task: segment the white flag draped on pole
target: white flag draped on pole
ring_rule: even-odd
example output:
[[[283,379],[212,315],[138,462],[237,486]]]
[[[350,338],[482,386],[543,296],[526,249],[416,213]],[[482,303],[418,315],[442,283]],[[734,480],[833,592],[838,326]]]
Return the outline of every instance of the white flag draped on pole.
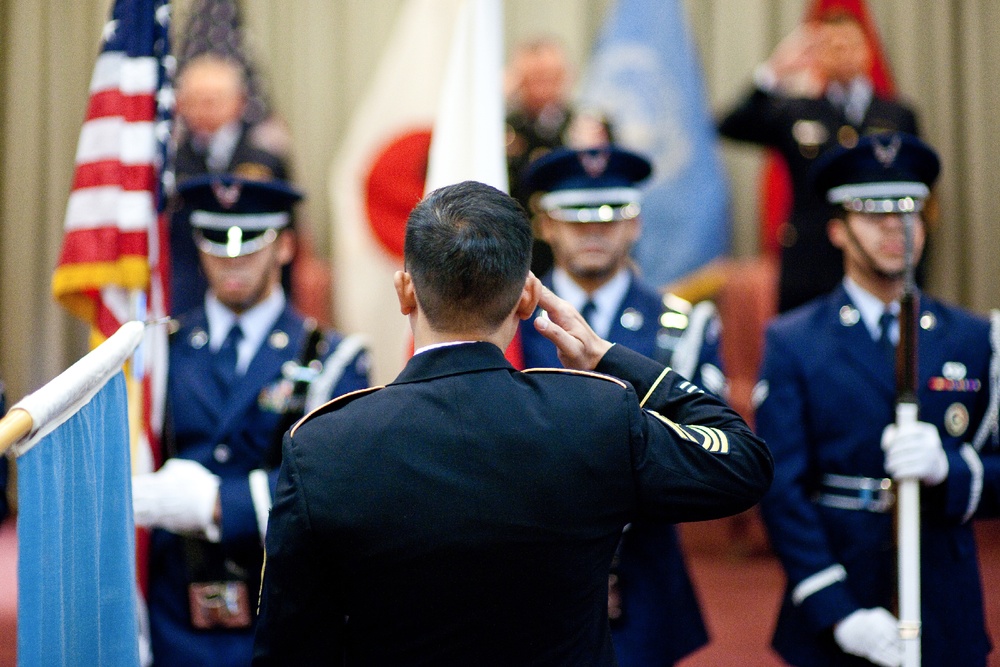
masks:
[[[509,188],[505,147],[505,117],[502,85],[503,51],[502,29],[503,19],[501,0],[466,0],[461,7],[454,31],[440,106],[432,137],[425,192],[429,192],[443,186],[469,180],[482,182],[507,192]]]
[[[503,57],[501,0],[409,0],[403,7],[368,92],[358,108],[332,172],[331,184],[334,224],[333,235],[337,317],[338,326],[348,332],[362,332],[369,337],[375,363],[374,378],[379,383],[393,379],[406,361],[410,341],[407,321],[400,315],[391,275],[401,268],[406,216],[428,190],[471,178],[507,191],[502,80]]]
[[[408,0],[402,7],[370,86],[355,113],[330,175],[333,218],[333,263],[337,324],[343,331],[363,333],[369,338],[375,366],[373,378],[378,384],[393,379],[405,362],[409,337],[408,323],[400,313],[392,281],[393,272],[402,268],[403,237],[407,215],[423,196],[431,134],[437,115],[453,31],[462,0]]]

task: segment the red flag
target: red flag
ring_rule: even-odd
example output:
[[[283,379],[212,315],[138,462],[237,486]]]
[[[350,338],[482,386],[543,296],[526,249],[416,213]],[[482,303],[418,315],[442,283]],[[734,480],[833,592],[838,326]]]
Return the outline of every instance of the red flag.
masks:
[[[792,203],[791,180],[787,166],[778,152],[768,149],[762,169],[760,179],[759,216],[761,225],[760,244],[765,255],[776,257],[780,255],[780,229],[789,219]],[[854,16],[862,28],[868,41],[872,57],[869,74],[876,96],[891,99],[895,94],[895,87],[886,57],[874,23],[868,11],[866,0],[814,0],[804,15],[803,22],[814,21],[832,12],[843,12]]]

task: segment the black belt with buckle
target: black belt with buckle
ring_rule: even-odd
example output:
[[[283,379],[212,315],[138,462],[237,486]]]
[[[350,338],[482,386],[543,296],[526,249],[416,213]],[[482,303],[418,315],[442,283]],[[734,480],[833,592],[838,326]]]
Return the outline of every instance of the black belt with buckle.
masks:
[[[819,489],[814,498],[815,502],[823,506],[850,510],[867,511],[875,513],[886,513],[894,506],[895,498],[893,481],[889,478],[875,478],[829,474],[825,474],[821,479]]]

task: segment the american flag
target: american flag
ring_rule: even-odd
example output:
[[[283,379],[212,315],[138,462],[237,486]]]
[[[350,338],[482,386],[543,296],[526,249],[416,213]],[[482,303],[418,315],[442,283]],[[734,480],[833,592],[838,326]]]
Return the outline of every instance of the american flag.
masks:
[[[167,251],[163,193],[173,105],[172,76],[174,65],[169,46],[170,0],[116,0],[102,35],[102,44],[90,85],[90,98],[75,157],[76,169],[66,212],[63,245],[52,283],[54,296],[65,308],[91,325],[94,346],[107,338],[128,320],[161,318],[167,311]],[[166,368],[166,334],[164,326],[149,327],[140,361],[136,360],[134,376],[142,378],[142,419],[133,419],[133,466],[136,473],[152,469],[162,415]]]

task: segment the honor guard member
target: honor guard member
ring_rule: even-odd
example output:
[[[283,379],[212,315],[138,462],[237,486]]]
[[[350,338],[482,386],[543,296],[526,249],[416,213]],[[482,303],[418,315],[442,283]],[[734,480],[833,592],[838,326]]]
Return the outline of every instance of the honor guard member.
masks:
[[[543,193],[536,198],[541,236],[552,248],[555,268],[541,277],[542,283],[581,312],[599,336],[656,359],[716,395],[723,395],[725,383],[719,362],[719,324],[714,305],[706,301],[695,306],[672,294],[662,295],[639,279],[628,256],[640,233],[640,193],[636,186],[651,174],[651,164],[641,156],[611,145],[584,150],[556,149],[533,163],[525,176],[533,191]],[[621,667],[670,665],[707,642],[707,635],[674,528],[669,524],[636,522],[626,531],[611,579],[612,595],[608,602],[616,654]],[[542,315],[540,310],[520,326],[525,367],[561,367],[554,346],[535,329],[533,319]]]
[[[154,527],[150,551],[148,601],[153,656],[156,665],[249,665],[263,554],[262,545],[280,460],[280,438],[295,419],[334,396],[368,387],[368,356],[359,339],[321,331],[291,308],[280,284],[280,271],[294,255],[293,231],[288,227],[291,208],[302,196],[284,181],[253,181],[230,175],[194,177],[179,189],[190,208],[194,238],[209,286],[203,305],[177,319],[170,339],[167,422],[164,429],[166,462],[159,471],[132,478],[136,524]]]
[[[232,174],[256,180],[289,179],[289,172],[286,155],[267,138],[269,123],[251,124],[244,119],[249,90],[246,70],[238,60],[210,52],[193,57],[182,66],[176,81],[177,136],[173,165],[173,181],[179,185],[189,179],[207,174]],[[171,269],[171,314],[184,314],[202,302],[207,285],[206,278],[200,269],[199,254],[192,240],[192,228],[189,220],[191,209],[175,198],[172,202],[170,237]],[[285,287],[289,284],[285,275]]]
[[[901,665],[902,656],[897,622],[891,611],[896,593],[893,492],[894,480],[918,478],[921,482],[922,665],[984,666],[991,646],[985,629],[979,569],[971,519],[1000,514],[1000,460],[997,437],[997,318],[991,322],[918,291],[917,330],[919,423],[897,429],[895,425],[895,346],[899,339],[899,300],[904,288],[904,216],[913,215],[914,262],[920,259],[926,227],[920,212],[940,169],[935,151],[912,135],[894,133],[863,137],[853,149],[836,149],[817,161],[816,187],[836,209],[828,227],[830,241],[844,253],[845,278],[832,292],[776,319],[767,330],[756,416],[757,430],[773,450],[776,471],[774,483],[761,505],[770,540],[785,570],[787,585],[772,644],[788,663],[809,667],[858,664]]]

